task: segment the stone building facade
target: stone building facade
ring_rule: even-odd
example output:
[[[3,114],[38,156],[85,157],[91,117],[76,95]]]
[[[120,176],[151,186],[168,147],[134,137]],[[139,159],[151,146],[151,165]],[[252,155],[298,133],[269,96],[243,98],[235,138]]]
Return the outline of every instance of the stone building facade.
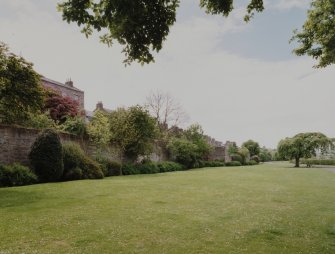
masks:
[[[78,102],[79,105],[81,109],[84,109],[84,91],[81,90],[77,88],[73,85],[73,81],[70,80],[65,82],[64,84],[44,77],[41,77],[41,79],[43,87],[52,89],[59,92],[63,97],[69,97]]]

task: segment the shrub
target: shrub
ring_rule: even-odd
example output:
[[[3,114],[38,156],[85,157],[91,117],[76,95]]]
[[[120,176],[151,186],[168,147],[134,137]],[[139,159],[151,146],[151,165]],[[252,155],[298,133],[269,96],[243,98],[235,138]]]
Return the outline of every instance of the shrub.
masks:
[[[111,176],[117,176],[122,175],[122,173],[121,169],[122,165],[119,162],[115,161],[109,161],[108,164],[108,175]]]
[[[72,168],[66,171],[63,176],[63,179],[67,181],[78,180],[82,179],[83,177],[83,172],[81,168],[77,167],[73,168]]]
[[[84,152],[78,144],[72,142],[68,142],[64,144],[63,145],[63,154],[64,154],[63,158],[64,164],[64,174],[68,173],[66,171],[80,166],[81,160],[82,162],[85,156],[86,156]]]
[[[104,174],[104,176],[117,176],[122,175],[121,168],[122,167],[120,163],[109,159],[104,157],[99,156],[94,159],[100,164],[100,166]]]
[[[157,165],[158,169],[159,167],[159,172],[163,173],[164,172],[180,171],[185,169],[185,167],[179,163],[166,161],[167,162],[158,162]]]
[[[128,163],[123,165],[122,167],[122,171],[124,175],[145,174],[151,174],[167,172],[178,171],[185,170],[185,168],[182,164],[166,161],[168,162],[156,162],[158,163],[153,162],[149,162],[138,164],[134,164]]]
[[[168,144],[168,148],[170,152],[178,163],[180,163],[188,168],[192,168],[196,166],[196,162],[200,159],[198,152],[198,147],[190,141],[187,140],[183,138],[179,139],[175,138]]]
[[[242,164],[243,163],[243,159],[242,156],[238,154],[235,154],[231,156],[232,161],[240,162]]]
[[[29,117],[24,124],[24,126],[25,126],[38,129],[55,128],[56,126],[55,122],[49,117],[48,113],[29,113],[28,117]]]
[[[221,167],[225,166],[225,163],[220,161],[201,161],[201,162],[204,168],[205,167]]]
[[[152,174],[159,173],[160,171],[159,167],[157,166],[158,165],[152,162],[147,162],[149,163],[137,164],[136,167],[137,167],[139,172],[141,173],[139,174]]]
[[[228,166],[242,166],[241,162],[237,161],[232,161],[230,162],[226,162],[225,165]]]
[[[68,117],[65,122],[61,125],[59,127],[60,130],[63,131],[82,137],[83,136],[87,133],[86,125],[82,117],[78,116],[74,117]]]
[[[139,170],[138,169],[135,164],[130,163],[126,163],[122,165],[122,171],[123,175],[131,175],[140,174]]]
[[[19,186],[28,185],[32,184],[37,183],[38,179],[36,175],[27,167],[23,166],[19,164],[12,164],[14,165],[10,165],[6,166],[0,165],[0,187],[4,187]]]
[[[82,170],[84,179],[100,179],[104,178],[104,175],[101,169],[99,164],[87,156],[86,155],[80,163],[80,167]]]
[[[29,154],[29,158],[34,171],[38,176],[40,180],[45,181],[56,181],[60,179],[63,173],[63,152],[61,143],[59,135],[53,130],[49,129],[42,132],[37,138],[32,146],[31,150]]]
[[[248,165],[256,165],[259,164],[255,161],[254,160],[250,160],[248,163]]]
[[[252,155],[250,159],[255,161],[257,164],[261,161],[260,160],[259,156],[255,155],[253,155],[253,157]]]
[[[101,168],[99,164],[87,156],[86,156],[84,152],[78,144],[72,142],[68,142],[63,145],[64,159],[64,170],[63,179],[68,180],[91,179],[99,179],[103,178],[103,173]],[[80,172],[81,169],[81,174]]]

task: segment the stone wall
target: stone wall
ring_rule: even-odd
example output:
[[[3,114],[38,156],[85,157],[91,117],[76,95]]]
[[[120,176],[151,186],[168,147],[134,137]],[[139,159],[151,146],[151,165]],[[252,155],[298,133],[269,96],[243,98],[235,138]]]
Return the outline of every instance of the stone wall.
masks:
[[[36,139],[39,134],[42,130],[4,125],[0,125],[0,162],[6,164],[10,164],[16,162],[22,163],[24,165],[29,165],[28,155],[30,151],[32,145]],[[110,146],[103,149],[99,149],[91,142],[87,139],[83,139],[71,134],[59,133],[62,143],[68,142],[70,141],[78,143],[85,152],[87,154],[91,156],[97,155],[98,153],[113,160],[120,161],[121,159],[120,152],[117,148]],[[156,144],[154,147],[154,151],[150,157],[153,161],[161,161],[167,159],[166,153]]]
[[[214,148],[211,152],[209,156],[209,160],[225,160],[226,155],[226,151],[225,147],[221,146],[217,146],[219,147],[214,147]]]
[[[29,165],[28,155],[30,151],[32,145],[41,131],[41,130],[27,128],[8,126],[4,125],[0,125],[0,162],[7,164],[17,162],[19,162],[25,165]],[[72,141],[78,143],[83,149],[88,154],[92,149],[88,142],[75,136],[70,134],[60,133],[60,137],[63,142]]]

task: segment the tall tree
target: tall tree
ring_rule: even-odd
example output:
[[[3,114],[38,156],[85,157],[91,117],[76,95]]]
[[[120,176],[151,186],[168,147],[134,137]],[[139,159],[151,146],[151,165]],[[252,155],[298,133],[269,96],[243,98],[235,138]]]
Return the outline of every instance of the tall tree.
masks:
[[[295,30],[294,35],[290,41],[296,41],[299,43],[298,47],[293,51],[297,56],[306,55],[311,56],[319,61],[315,67],[325,67],[331,64],[335,63],[335,0],[313,0],[311,4],[311,8],[308,12],[308,17],[302,28],[302,31]]]
[[[246,147],[249,151],[250,152],[250,156],[254,156],[256,155],[258,156],[260,152],[260,147],[258,143],[258,142],[251,140],[249,140],[245,142],[242,145],[242,147]]]
[[[147,96],[145,105],[148,109],[150,113],[156,120],[159,127],[161,131],[167,130],[169,127],[176,126],[180,124],[185,122],[188,118],[187,114],[185,112],[182,108],[179,102],[174,99],[169,93],[165,93],[158,91],[152,92]]]
[[[91,140],[99,147],[106,147],[109,143],[111,138],[110,131],[110,126],[108,117],[107,113],[104,112],[100,110],[97,110],[94,114],[93,118],[92,119],[87,126],[87,131]]]
[[[183,132],[181,137],[175,137],[170,140],[168,145],[168,149],[176,161],[184,165],[189,168],[197,167],[200,161],[207,159],[210,152],[212,148],[207,141],[202,128],[199,124],[193,124],[187,129]]]
[[[127,157],[134,160],[140,155],[145,155],[149,154],[152,150],[152,145],[156,136],[156,125],[155,121],[149,114],[146,110],[139,106],[133,106],[128,109],[120,108],[110,113],[109,122],[110,120],[110,128],[111,142],[115,144],[120,147],[120,148]]]
[[[134,61],[144,64],[154,61],[153,52],[157,52],[161,50],[163,42],[169,33],[171,26],[176,22],[176,11],[179,4],[180,0],[83,0],[65,0],[58,5],[58,9],[62,12],[63,17],[68,23],[75,22],[78,26],[82,26],[82,31],[87,37],[91,35],[94,30],[101,33],[100,38],[101,42],[111,46],[114,40],[124,46],[123,51],[126,57],[124,62],[128,64]],[[207,13],[227,16],[233,9],[233,0],[200,0],[200,6],[205,9]],[[244,20],[249,20],[253,15],[255,11],[263,11],[263,0],[248,0],[251,2],[247,5],[247,14]]]
[[[332,141],[325,134],[319,133],[311,132],[313,133],[302,133],[298,134],[291,138],[287,138],[280,141],[277,149],[280,156],[287,159],[295,159],[295,167],[300,167],[300,158],[310,158],[316,155],[316,150],[321,150],[321,152],[325,152],[328,149],[333,146]]]
[[[39,111],[43,107],[44,93],[41,84],[39,75],[33,70],[33,64],[29,63],[23,58],[9,52],[8,46],[0,41],[0,122],[8,124],[22,124],[29,118],[29,114]]]

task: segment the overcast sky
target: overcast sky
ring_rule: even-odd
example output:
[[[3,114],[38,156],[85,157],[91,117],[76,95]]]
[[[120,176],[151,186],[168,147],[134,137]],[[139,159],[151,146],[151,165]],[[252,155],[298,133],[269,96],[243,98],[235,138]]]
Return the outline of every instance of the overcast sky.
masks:
[[[44,76],[62,82],[69,78],[73,80],[76,87],[85,91],[85,108],[92,111],[98,101],[103,101],[105,107],[113,109],[119,106],[128,106],[144,103],[149,92],[159,90],[168,92],[180,102],[190,117],[189,125],[194,122],[201,124],[207,134],[221,141],[235,141],[239,144],[249,139],[253,139],[268,147],[275,147],[280,139],[300,132],[313,131],[320,131],[331,137],[335,137],[334,97],[335,96],[334,65],[324,69],[313,69],[314,62],[311,58],[293,56],[291,52],[294,46],[288,43],[293,29],[300,28],[306,17],[306,13],[310,0],[266,0],[266,11],[258,15],[247,25],[243,21],[245,1],[238,1],[235,10],[229,18],[208,16],[198,6],[199,0],[181,0],[181,6],[178,11],[177,21],[164,45],[163,49],[156,57],[156,63],[144,66],[134,64],[128,68],[123,65],[124,56],[120,53],[121,47],[116,44],[111,48],[99,43],[97,38],[86,39],[75,24],[66,24],[56,10],[56,3],[61,1],[49,0],[0,0],[0,40],[8,44],[11,50],[34,63],[35,69]]]

